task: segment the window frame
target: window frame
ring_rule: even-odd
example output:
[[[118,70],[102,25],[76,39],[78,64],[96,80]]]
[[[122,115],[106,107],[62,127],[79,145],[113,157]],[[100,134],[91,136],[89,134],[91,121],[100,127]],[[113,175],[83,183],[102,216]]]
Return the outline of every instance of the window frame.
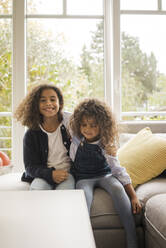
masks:
[[[12,59],[13,57],[12,86],[12,114],[13,114],[16,108],[26,94],[26,64],[25,57],[24,55],[26,50],[25,37],[25,0],[24,1],[20,0],[13,0],[13,53]],[[23,170],[23,137],[25,132],[25,128],[13,118],[12,119],[12,163],[14,166],[14,172],[21,171]]]
[[[9,14],[2,14],[4,13],[0,14],[0,19],[8,19],[12,20],[12,14],[11,13]],[[11,117],[12,116],[11,112],[0,112],[0,117]],[[7,137],[1,137],[2,140],[6,140],[10,137],[5,138]],[[9,149],[3,148],[5,149],[1,149],[1,151],[5,151],[4,152]],[[9,127],[5,126],[1,126],[1,128],[5,128],[5,129]]]

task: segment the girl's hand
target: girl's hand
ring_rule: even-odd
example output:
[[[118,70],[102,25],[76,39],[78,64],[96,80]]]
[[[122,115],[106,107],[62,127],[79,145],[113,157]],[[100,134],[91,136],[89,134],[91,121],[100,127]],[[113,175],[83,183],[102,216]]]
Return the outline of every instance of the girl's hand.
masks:
[[[132,210],[133,208],[133,214],[139,214],[141,211],[142,207],[137,197],[133,197],[135,198],[131,198]]]
[[[68,172],[65,170],[54,170],[52,173],[52,177],[54,182],[56,183],[60,183],[67,179],[68,177]]]
[[[141,212],[142,207],[138,199],[134,189],[132,185],[133,184],[128,184],[124,186],[125,190],[127,193],[131,201],[132,208],[133,212],[133,214],[137,214]]]

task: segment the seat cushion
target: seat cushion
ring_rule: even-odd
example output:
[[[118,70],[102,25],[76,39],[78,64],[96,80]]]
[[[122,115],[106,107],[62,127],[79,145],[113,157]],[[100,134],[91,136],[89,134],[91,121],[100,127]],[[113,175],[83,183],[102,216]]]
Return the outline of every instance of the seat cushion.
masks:
[[[0,177],[0,190],[6,190],[10,191],[11,190],[15,191],[16,190],[29,190],[29,183],[23,182],[21,180],[22,173],[10,173],[2,175]]]
[[[121,228],[122,226],[120,222],[120,220],[113,205],[113,202],[109,194],[102,189],[97,188],[94,193],[94,198],[92,204],[91,212],[91,216],[92,224],[93,228]],[[144,207],[146,203],[150,198],[154,196],[162,193],[166,193],[166,178],[160,177],[151,180],[141,185],[136,188],[136,194],[142,205],[144,209]],[[143,210],[142,213],[138,215],[135,215],[136,226],[137,225],[138,226],[142,225],[143,215]]]
[[[113,205],[113,202],[111,198],[107,192],[102,189],[98,188],[96,188],[94,192],[94,198],[92,203],[91,214],[91,220],[93,229],[112,228],[110,229],[118,228],[122,228],[122,224],[121,224],[119,216],[116,211]],[[142,216],[140,213],[139,215],[135,215],[136,225],[139,226],[142,224]]]
[[[166,204],[166,194],[160,194],[155,196],[154,196],[147,201],[145,209],[145,223],[146,235],[148,235],[151,239],[155,240],[156,244],[161,248],[165,248],[166,246],[166,212],[165,208]]]
[[[158,177],[158,178],[153,179],[141,185],[136,188],[136,192],[139,199],[143,206],[145,206],[146,202],[152,197],[159,194],[166,193],[166,178],[162,177]]]

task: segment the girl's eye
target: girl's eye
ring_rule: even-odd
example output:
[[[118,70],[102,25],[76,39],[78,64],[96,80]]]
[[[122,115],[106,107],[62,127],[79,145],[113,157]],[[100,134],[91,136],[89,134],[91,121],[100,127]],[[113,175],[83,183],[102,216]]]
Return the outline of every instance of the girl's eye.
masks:
[[[91,125],[91,128],[96,128],[98,126],[96,125]]]
[[[54,98],[51,98],[49,101],[54,102],[56,102],[58,100]],[[41,102],[43,103],[47,101],[46,99],[40,99],[40,103]]]

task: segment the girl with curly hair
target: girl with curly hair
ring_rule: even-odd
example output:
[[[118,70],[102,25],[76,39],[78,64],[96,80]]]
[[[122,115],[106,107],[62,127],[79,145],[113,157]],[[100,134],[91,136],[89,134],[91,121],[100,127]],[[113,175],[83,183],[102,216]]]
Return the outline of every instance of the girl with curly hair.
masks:
[[[116,154],[118,146],[118,126],[109,106],[105,103],[96,99],[86,99],[76,107],[72,116],[71,115],[70,124],[71,130],[73,134],[72,142],[70,148],[70,156],[73,162],[71,168],[71,172],[75,178],[76,182],[76,188],[84,190],[86,198],[89,214],[93,197],[93,192],[96,186],[102,188],[108,192],[112,198],[116,209],[120,217],[125,229],[127,237],[127,248],[134,248],[138,247],[134,219],[132,215],[141,212],[141,205],[132,186],[130,178],[124,167],[121,167]]]
[[[41,84],[32,89],[19,105],[15,113],[15,118],[24,126],[29,127],[24,136],[23,143],[23,150],[25,170],[22,176],[22,181],[26,181],[31,183],[30,190],[41,190],[62,189],[74,189],[75,185],[74,178],[69,172],[71,161],[68,155],[70,144],[70,137],[66,128],[69,119],[69,115],[62,111],[64,103],[62,92],[59,88],[52,84]]]

